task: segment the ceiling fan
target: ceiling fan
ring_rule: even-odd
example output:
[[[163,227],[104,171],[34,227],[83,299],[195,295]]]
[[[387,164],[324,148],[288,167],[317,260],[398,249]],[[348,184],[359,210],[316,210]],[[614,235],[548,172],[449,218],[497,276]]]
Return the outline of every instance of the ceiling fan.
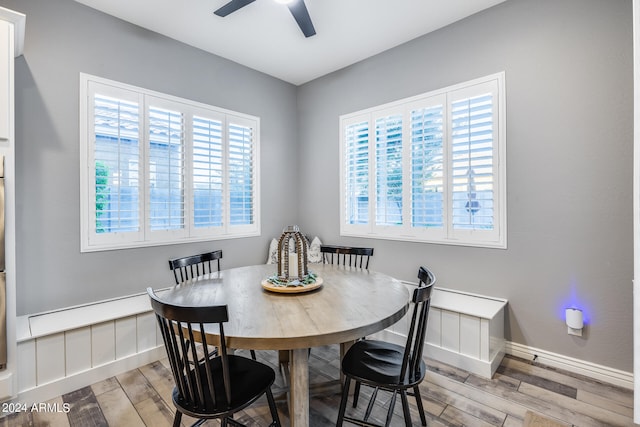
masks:
[[[305,37],[315,36],[316,32],[305,4],[303,0],[275,0],[278,2],[287,4],[288,8],[298,24]],[[255,1],[256,0],[232,0],[213,12],[216,16],[224,17]]]

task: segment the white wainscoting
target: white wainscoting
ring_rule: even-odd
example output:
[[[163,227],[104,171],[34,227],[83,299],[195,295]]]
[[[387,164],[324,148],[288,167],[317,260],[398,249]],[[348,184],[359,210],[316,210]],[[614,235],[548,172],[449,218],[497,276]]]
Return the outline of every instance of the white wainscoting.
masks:
[[[23,316],[18,319],[17,375],[18,381],[18,396],[12,400],[22,403],[39,403],[163,358],[165,354],[160,335],[146,293],[32,316]],[[425,351],[427,356],[486,377],[492,376],[505,353],[529,359],[535,357],[539,363],[557,367],[629,389],[633,389],[633,374],[506,341],[503,336],[505,300],[435,288],[431,305],[430,324]],[[408,327],[406,317],[392,327],[375,335],[381,338],[403,344]],[[416,284],[406,283],[411,291]]]
[[[165,355],[161,337],[156,324],[155,316],[151,310],[147,293],[35,315],[19,317],[18,322],[18,372],[18,396],[13,400],[23,403],[39,403],[160,359]]]
[[[504,325],[504,314],[507,300],[454,291],[440,288],[436,288],[433,293],[426,342],[426,354],[435,359],[445,361],[468,371],[487,378],[491,378],[500,364],[505,352]]]
[[[460,368],[486,378],[492,378],[505,353],[504,324],[504,312],[507,300],[435,287],[432,294],[425,348],[426,356]],[[393,342],[403,343],[408,330],[408,315],[402,320],[379,335]],[[411,293],[417,284],[404,282]]]

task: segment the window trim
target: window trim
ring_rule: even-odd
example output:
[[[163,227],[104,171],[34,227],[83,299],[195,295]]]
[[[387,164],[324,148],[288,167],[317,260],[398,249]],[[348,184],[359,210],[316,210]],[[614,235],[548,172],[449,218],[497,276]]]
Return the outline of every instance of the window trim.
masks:
[[[87,252],[156,246],[257,236],[261,235],[260,193],[260,118],[250,115],[181,98],[83,73],[80,73],[79,108],[80,178],[81,252]],[[93,154],[92,138],[93,134],[92,88],[94,84],[107,88],[105,95],[123,94],[123,99],[133,99],[132,93],[136,94],[139,108],[140,144],[140,194],[140,231],[131,233],[112,233],[106,238],[96,240],[90,228],[95,222],[95,162],[88,158]],[[252,128],[252,162],[253,204],[252,209],[253,223],[248,225],[231,225],[229,218],[229,203],[224,203],[223,227],[197,228],[193,225],[194,198],[193,200],[192,132],[190,122],[195,114],[217,120],[222,118],[223,133],[228,136],[229,130],[227,125],[231,122],[247,125]],[[184,118],[185,127],[184,136],[184,200],[185,218],[183,228],[175,232],[151,232],[147,210],[149,205],[148,140],[148,104],[144,102],[145,97],[162,100],[163,106],[172,105],[179,105]],[[224,147],[223,168],[226,168],[228,141],[224,136]],[[223,184],[223,198],[229,194],[228,181]]]
[[[505,71],[483,77],[340,116],[339,120],[340,142],[339,146],[340,176],[340,235],[343,236],[466,246],[507,249],[506,154],[506,118]],[[404,109],[406,118],[413,107],[424,104],[426,99],[442,97],[446,100],[443,105],[443,157],[445,164],[444,184],[445,188],[443,204],[444,209],[444,229],[421,229],[410,226],[411,206],[410,129],[407,124],[402,126],[403,173],[402,212],[403,224],[398,227],[375,225],[375,143],[376,119]],[[449,135],[451,100],[446,96],[470,90],[477,85],[495,84],[495,107],[494,154],[494,233],[480,232],[476,230],[454,230],[452,226],[451,213],[452,178],[450,169],[451,144]],[[365,224],[347,224],[346,163],[346,151],[345,131],[347,126],[363,122],[368,122],[368,177],[368,196],[369,200],[368,213],[369,222]],[[494,234],[488,239],[488,234]]]

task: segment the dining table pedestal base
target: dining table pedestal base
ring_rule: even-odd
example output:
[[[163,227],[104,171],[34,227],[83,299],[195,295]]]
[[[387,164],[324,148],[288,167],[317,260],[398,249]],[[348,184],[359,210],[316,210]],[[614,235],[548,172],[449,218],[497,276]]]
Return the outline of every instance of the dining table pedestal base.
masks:
[[[291,350],[290,373],[289,411],[291,427],[304,426],[309,426],[309,376],[308,365],[309,349],[305,348]]]

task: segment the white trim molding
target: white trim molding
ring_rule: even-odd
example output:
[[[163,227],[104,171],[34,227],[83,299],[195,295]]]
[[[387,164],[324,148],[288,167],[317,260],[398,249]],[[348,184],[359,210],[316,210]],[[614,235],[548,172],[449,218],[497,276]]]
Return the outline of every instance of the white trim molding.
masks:
[[[14,57],[18,57],[22,55],[24,50],[25,29],[26,23],[26,16],[22,13],[2,7],[0,7],[0,19],[4,20],[13,24],[14,26]]]
[[[540,364],[560,369],[614,385],[633,390],[634,388],[634,377],[632,372],[627,372],[590,362],[535,348],[512,342],[507,341],[505,348],[507,354],[524,359],[533,360]]]

